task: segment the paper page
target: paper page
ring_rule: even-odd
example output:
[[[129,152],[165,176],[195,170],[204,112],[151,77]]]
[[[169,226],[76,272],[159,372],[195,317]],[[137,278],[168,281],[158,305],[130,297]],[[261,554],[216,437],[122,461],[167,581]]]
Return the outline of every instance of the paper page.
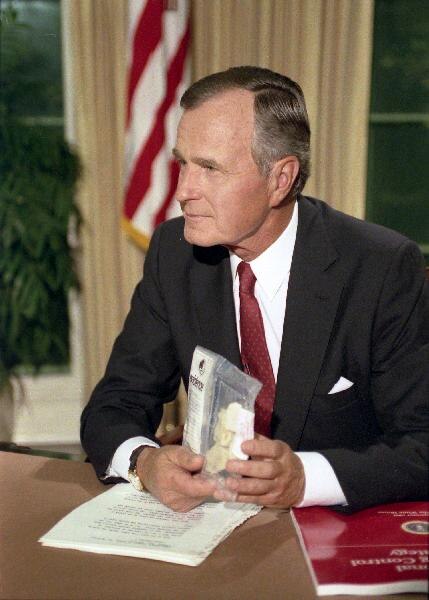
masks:
[[[130,484],[118,484],[111,489],[77,508],[64,518],[39,540],[44,545],[109,554],[125,555],[149,558],[190,565],[199,565],[220,542],[232,532],[234,528],[258,512],[261,508],[253,504],[207,502],[187,513],[178,513],[166,507],[148,493],[137,492]]]

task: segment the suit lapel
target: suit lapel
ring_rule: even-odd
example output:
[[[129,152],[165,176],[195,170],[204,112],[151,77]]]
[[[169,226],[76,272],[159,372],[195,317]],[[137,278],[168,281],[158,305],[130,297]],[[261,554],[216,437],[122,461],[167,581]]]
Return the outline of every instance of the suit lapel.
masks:
[[[299,215],[297,235],[291,269],[277,383],[277,389],[273,420],[273,437],[285,440],[294,448],[298,447],[313,393],[316,385],[343,287],[344,276],[339,265],[337,253],[327,235],[320,209],[304,198],[299,201]]]
[[[191,278],[194,301],[201,333],[201,345],[221,355],[237,366],[241,368],[240,352],[238,343],[229,254],[225,248],[218,246],[211,248],[194,247],[194,261],[191,273]]]

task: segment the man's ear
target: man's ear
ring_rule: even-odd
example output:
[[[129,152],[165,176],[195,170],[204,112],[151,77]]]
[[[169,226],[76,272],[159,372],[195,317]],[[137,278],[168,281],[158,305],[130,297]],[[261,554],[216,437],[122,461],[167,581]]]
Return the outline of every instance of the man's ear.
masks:
[[[270,205],[272,208],[279,206],[288,195],[293,185],[299,174],[300,166],[298,158],[292,155],[288,155],[275,163],[272,168],[269,178],[269,185]]]

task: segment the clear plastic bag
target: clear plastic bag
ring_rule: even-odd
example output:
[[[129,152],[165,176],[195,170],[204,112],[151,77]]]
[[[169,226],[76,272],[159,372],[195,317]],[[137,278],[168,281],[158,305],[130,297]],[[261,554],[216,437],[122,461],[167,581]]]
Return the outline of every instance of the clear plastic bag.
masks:
[[[202,474],[217,479],[221,484],[226,474],[225,465],[230,458],[248,459],[241,449],[241,442],[254,437],[254,403],[262,385],[258,380],[244,373],[222,356],[204,348],[197,346],[194,352],[188,388],[188,411],[184,430],[183,445],[206,457]]]

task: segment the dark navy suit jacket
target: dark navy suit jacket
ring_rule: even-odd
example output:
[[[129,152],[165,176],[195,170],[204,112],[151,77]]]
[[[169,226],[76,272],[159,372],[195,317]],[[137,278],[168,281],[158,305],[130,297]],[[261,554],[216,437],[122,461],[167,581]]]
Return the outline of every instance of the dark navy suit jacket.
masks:
[[[332,465],[352,510],[378,503],[428,497],[429,364],[429,296],[421,254],[415,243],[395,232],[347,216],[314,199],[303,197],[298,200],[299,220],[289,284],[272,427],[273,438],[284,440],[295,450],[321,452]],[[130,311],[121,334],[117,339],[104,377],[97,386],[82,416],[82,442],[99,476],[103,475],[117,447],[128,438],[142,434],[153,438],[162,414],[163,403],[174,400],[181,377],[187,386],[192,357],[196,344],[209,348],[241,367],[236,328],[229,255],[224,247],[201,248],[188,244],[184,238],[182,217],[162,224],[155,232],[145,262],[144,277],[135,290]],[[327,394],[342,375],[355,384],[348,390]]]

